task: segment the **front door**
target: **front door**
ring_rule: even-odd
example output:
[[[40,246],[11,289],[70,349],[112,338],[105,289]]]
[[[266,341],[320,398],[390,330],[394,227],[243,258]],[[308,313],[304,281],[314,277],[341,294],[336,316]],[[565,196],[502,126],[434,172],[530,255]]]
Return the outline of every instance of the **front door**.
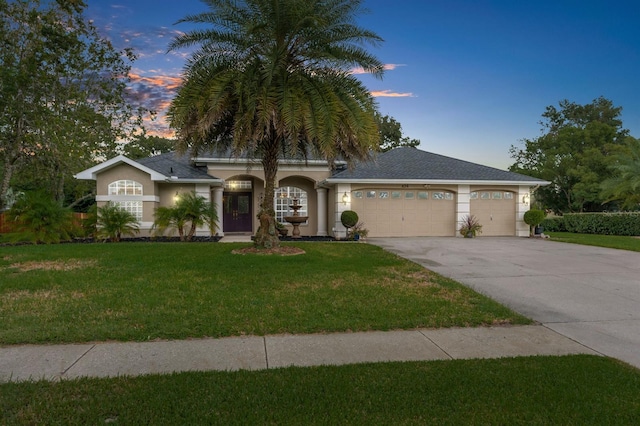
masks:
[[[224,232],[252,232],[252,209],[251,207],[252,193],[248,192],[229,192],[224,193],[223,202],[224,207],[223,214],[223,227]]]

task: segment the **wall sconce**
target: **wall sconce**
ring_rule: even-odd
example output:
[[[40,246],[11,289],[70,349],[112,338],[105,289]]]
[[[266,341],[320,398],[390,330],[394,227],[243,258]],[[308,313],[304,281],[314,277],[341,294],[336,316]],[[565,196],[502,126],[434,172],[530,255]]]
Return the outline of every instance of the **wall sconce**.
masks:
[[[530,201],[530,195],[527,193],[525,193],[522,198],[522,202],[523,204],[528,205]]]
[[[346,191],[342,197],[342,202],[345,206],[349,201],[349,196]]]
[[[178,191],[176,191],[174,196],[173,199],[174,203],[177,203],[179,200],[180,196]]]

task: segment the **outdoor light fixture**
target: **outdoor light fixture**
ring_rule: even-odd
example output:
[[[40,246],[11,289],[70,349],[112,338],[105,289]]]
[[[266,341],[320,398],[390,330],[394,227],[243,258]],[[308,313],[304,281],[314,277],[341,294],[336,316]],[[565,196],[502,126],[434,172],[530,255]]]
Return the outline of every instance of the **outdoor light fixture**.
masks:
[[[349,201],[349,197],[346,191],[342,197],[342,201],[345,206]]]
[[[176,203],[179,201],[180,195],[179,197],[179,193],[180,192],[176,191],[174,196],[173,199],[174,203]]]
[[[522,198],[522,203],[528,205],[530,201],[530,197],[528,193],[525,193]]]

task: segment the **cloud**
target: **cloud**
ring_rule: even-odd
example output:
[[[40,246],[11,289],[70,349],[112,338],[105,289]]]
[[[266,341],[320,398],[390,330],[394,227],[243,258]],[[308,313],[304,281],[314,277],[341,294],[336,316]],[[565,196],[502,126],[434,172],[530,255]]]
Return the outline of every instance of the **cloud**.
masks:
[[[393,92],[390,90],[381,90],[379,91],[371,91],[372,96],[377,97],[416,97],[413,93],[409,92],[401,93],[397,92]]]
[[[383,69],[386,71],[390,71],[394,70],[398,67],[407,66],[404,64],[384,64]],[[355,75],[370,74],[362,68],[360,67],[356,67],[358,68],[354,68],[351,70],[351,74]]]

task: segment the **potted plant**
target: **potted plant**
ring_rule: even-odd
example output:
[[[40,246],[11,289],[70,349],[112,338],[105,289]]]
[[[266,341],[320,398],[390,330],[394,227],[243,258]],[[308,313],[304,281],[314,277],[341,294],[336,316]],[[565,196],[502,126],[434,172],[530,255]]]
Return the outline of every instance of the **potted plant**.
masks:
[[[277,231],[280,235],[285,237],[288,235],[289,229],[282,223],[278,221],[275,221],[275,226]]]
[[[348,238],[351,234],[349,230],[354,227],[358,222],[358,218],[359,220],[358,214],[354,211],[350,210],[346,210],[341,213],[341,217],[340,217],[342,225],[347,229],[347,236]]]
[[[525,213],[523,218],[525,223],[530,226],[530,236],[538,235],[542,234],[543,230],[539,225],[546,217],[546,213],[542,210],[535,209],[531,209]]]
[[[463,217],[461,225],[460,230],[459,229],[460,234],[466,238],[473,238],[482,232],[482,226],[476,216],[472,215],[467,215]]]
[[[350,239],[357,241],[368,236],[368,229],[364,228],[364,222],[358,222],[358,223],[354,225],[351,229],[350,235]]]

